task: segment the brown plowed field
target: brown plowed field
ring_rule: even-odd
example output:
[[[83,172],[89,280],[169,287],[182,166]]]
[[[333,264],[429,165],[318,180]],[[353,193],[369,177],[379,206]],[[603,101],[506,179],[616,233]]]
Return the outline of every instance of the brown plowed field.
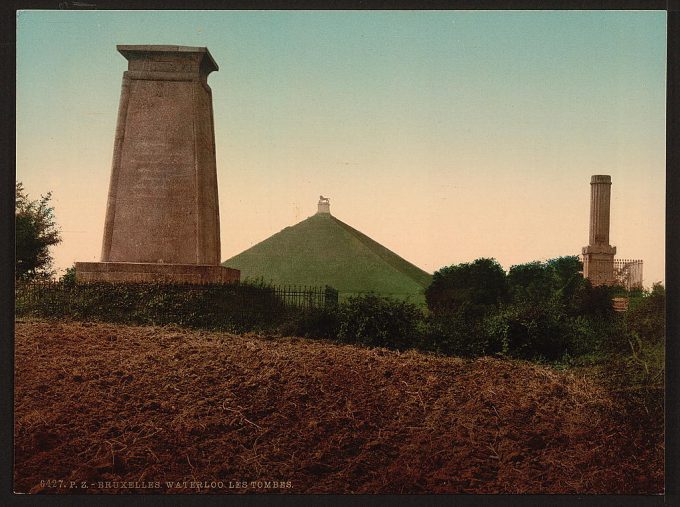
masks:
[[[495,359],[466,360],[339,345],[302,339],[243,336],[169,328],[50,322],[18,322],[16,328],[15,491],[39,493],[265,493],[659,493],[663,491],[663,436],[652,437],[631,426],[609,394],[592,380],[528,363]]]

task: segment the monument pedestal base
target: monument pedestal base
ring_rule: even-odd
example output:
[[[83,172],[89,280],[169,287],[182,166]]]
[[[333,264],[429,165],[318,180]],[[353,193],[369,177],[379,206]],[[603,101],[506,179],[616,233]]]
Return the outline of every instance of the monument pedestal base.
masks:
[[[233,283],[240,281],[240,271],[217,265],[177,264],[145,263],[121,262],[76,262],[76,282],[111,282],[174,283],[206,284]]]

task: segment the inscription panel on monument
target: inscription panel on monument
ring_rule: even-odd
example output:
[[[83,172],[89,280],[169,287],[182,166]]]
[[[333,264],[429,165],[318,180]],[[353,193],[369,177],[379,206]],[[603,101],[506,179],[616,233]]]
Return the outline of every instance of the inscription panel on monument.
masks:
[[[131,80],[129,101],[125,129],[125,144],[121,156],[119,186],[128,190],[117,195],[116,212],[110,261],[181,263],[196,263],[196,165],[194,144],[192,95],[194,82],[170,81]]]

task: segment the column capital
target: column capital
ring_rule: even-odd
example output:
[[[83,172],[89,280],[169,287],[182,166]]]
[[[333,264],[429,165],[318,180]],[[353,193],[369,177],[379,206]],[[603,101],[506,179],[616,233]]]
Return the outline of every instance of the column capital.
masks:
[[[166,73],[175,74],[182,73],[206,76],[212,72],[220,69],[206,47],[197,47],[162,45],[116,45],[117,50],[128,60],[128,70],[133,72]]]
[[[610,175],[592,175],[591,178],[591,185],[596,184],[606,184],[610,185],[612,184]]]

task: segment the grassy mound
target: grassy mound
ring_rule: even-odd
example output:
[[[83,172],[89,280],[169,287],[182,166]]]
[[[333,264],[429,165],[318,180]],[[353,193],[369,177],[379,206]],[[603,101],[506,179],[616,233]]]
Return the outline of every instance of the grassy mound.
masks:
[[[405,260],[365,235],[328,214],[316,214],[301,222],[285,229],[226,261],[223,265],[241,270],[241,279],[259,279],[279,285],[291,284],[300,285],[329,285],[340,291],[341,295],[369,292],[416,301],[424,302],[423,291],[430,281],[431,275]]]

